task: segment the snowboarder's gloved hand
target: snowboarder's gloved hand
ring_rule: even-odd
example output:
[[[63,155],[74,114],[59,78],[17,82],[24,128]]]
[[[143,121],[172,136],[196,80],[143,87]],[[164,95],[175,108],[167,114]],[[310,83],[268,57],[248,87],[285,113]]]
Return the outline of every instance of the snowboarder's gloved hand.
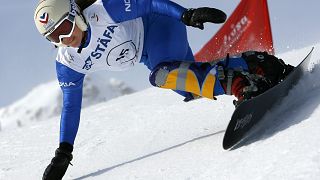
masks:
[[[72,153],[73,149],[73,146],[68,143],[60,143],[60,145],[55,152],[55,156],[51,161],[51,162],[47,167],[44,172],[42,180],[61,180],[65,173],[67,169],[69,164],[73,157],[71,153]]]
[[[203,30],[204,29],[204,25],[203,25],[205,22],[218,23],[216,24],[225,22],[227,15],[222,11],[218,9],[206,7],[200,7],[202,8],[193,9],[189,9],[183,13],[182,17],[181,18],[182,22],[188,26],[196,27]]]

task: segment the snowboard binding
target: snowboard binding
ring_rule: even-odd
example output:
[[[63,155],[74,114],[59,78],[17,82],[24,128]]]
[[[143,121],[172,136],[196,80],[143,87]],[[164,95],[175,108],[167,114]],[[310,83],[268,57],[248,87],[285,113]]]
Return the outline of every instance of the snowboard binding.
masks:
[[[243,82],[242,80],[243,85],[242,85],[241,89],[238,90],[239,92],[238,96],[236,93],[234,94],[237,98],[239,100],[234,100],[233,103],[236,107],[241,103],[244,101],[248,100],[259,95],[263,93],[274,86],[272,82],[264,76],[256,74],[251,74],[248,72],[243,71],[243,72],[240,73],[242,74],[237,76],[242,76]]]
[[[241,58],[243,58],[249,68],[247,70],[243,70],[243,68],[228,68],[224,67],[224,73],[227,74],[227,78],[220,79],[220,80],[226,91],[226,94],[233,95],[238,99],[233,101],[236,107],[242,102],[253,98],[261,94],[283,81],[290,73],[294,68],[293,66],[284,63],[284,61],[272,55],[270,55],[266,52],[249,51],[242,54]]]
[[[284,80],[290,73],[294,68],[294,67],[288,64],[285,64],[283,60],[271,55],[266,52],[249,51],[242,54],[242,58],[245,59],[249,69],[250,74],[256,74],[261,75],[270,80],[273,85],[273,86]]]

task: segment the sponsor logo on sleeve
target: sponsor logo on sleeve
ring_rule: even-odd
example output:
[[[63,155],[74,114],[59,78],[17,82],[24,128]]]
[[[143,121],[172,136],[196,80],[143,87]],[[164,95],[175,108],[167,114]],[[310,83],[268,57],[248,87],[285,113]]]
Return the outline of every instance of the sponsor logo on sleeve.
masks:
[[[59,82],[59,86],[62,87],[69,87],[77,85],[76,84],[72,82]]]
[[[125,8],[126,13],[127,12],[131,12],[131,0],[124,0]]]

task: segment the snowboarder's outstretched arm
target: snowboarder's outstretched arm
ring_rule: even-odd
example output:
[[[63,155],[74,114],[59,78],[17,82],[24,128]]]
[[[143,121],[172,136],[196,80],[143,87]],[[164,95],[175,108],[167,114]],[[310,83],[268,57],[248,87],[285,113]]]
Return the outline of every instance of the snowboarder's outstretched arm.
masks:
[[[129,1],[109,0],[102,0],[104,6],[106,10],[115,22],[121,22],[145,16],[152,13],[172,17],[182,22],[188,26],[196,27],[202,29],[204,28],[203,24],[206,22],[218,23],[222,23],[226,20],[227,16],[223,11],[213,8],[205,7],[194,9],[187,9],[171,1],[167,0],[133,0]]]
[[[63,93],[63,106],[61,115],[60,128],[60,144],[58,149],[56,150],[55,155],[52,159],[50,164],[47,167],[43,175],[43,180],[56,179],[61,179],[64,175],[72,158],[73,145],[78,129],[80,118],[81,107],[82,97],[83,81],[85,75],[77,72],[62,64],[58,62],[56,62],[57,77],[61,88]]]
[[[211,99],[216,99],[215,96],[226,94],[233,95],[239,100],[234,102],[238,104],[245,100],[247,100],[257,96],[276,85],[280,82],[292,71],[293,67],[284,63],[282,60],[265,52],[248,51],[237,57],[227,57],[216,63],[206,63],[184,62],[177,61],[168,63],[166,62],[158,64],[152,71],[149,77],[150,83],[154,86],[162,88],[176,90],[190,93],[195,97],[205,97]],[[188,97],[187,101],[192,100],[193,97]]]
[[[60,131],[60,143],[65,142],[69,143],[69,144],[73,145],[78,129],[80,117],[82,98],[83,82],[85,75],[81,73],[77,72],[62,64],[56,61],[56,66],[57,76],[59,83],[63,93],[63,105],[61,114]]]

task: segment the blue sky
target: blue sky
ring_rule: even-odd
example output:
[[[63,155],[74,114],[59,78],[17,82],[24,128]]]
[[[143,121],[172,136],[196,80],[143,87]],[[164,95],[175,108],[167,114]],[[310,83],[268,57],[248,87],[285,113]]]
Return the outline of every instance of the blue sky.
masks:
[[[0,7],[1,21],[3,26],[0,30],[2,36],[0,44],[1,63],[0,76],[1,87],[0,90],[0,107],[8,104],[22,97],[36,85],[55,79],[55,56],[56,52],[55,48],[38,34],[33,22],[33,18],[34,8],[38,0],[29,1],[19,0],[14,1],[4,1]],[[320,23],[318,19],[320,16],[320,1],[316,0],[293,1],[291,0],[268,0],[269,6],[270,16],[273,34],[274,44],[277,53],[284,52],[299,48],[316,43],[320,41]],[[148,70],[142,65],[126,72],[104,72],[99,74],[106,77],[114,77],[123,80],[133,87],[138,90],[149,87],[148,80]],[[223,10],[229,15],[241,0],[174,0],[187,8],[194,7],[209,6],[219,8]],[[196,29],[188,28],[189,39],[192,49],[196,52],[218,29],[220,25],[206,25],[206,29],[203,31]]]

